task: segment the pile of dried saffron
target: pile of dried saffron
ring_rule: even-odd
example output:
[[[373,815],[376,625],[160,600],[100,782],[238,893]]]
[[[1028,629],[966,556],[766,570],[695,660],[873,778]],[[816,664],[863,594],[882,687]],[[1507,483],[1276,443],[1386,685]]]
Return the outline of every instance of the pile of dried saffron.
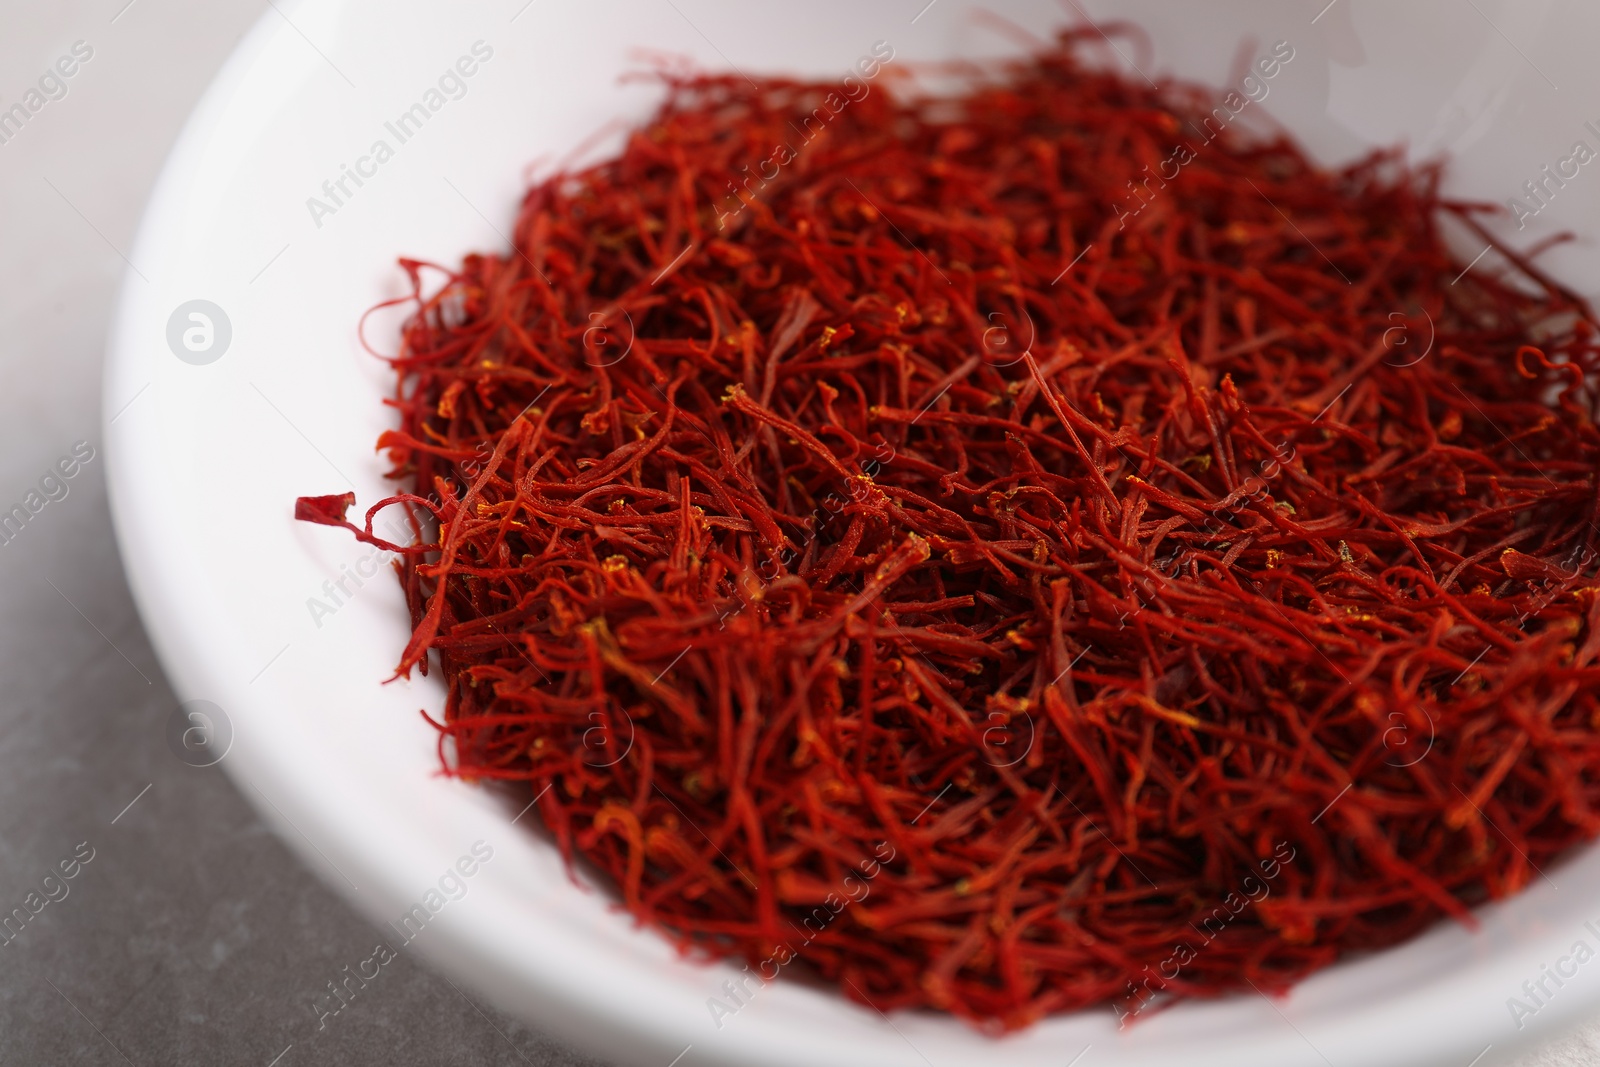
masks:
[[[449,687],[441,747],[451,774],[524,783],[563,849],[610,872],[628,909],[686,947],[745,960],[764,978],[802,966],[880,1009],[926,1005],[1001,1028],[1108,1000],[1125,1016],[1156,1000],[1287,985],[1351,951],[1379,948],[1523,887],[1560,853],[1600,831],[1597,339],[1585,306],[1510,252],[1494,251],[1465,274],[1441,241],[1441,218],[1472,229],[1482,206],[1441,203],[1437,175],[1381,154],[1336,173],[1317,168],[1286,138],[1216,129],[1211,94],[1177,84],[1153,89],[1085,62],[1071,32],[1034,58],[982,76],[957,100],[774,79],[668,76],[666,104],[610,161],[541,183],[525,196],[510,253],[470,255],[435,293],[414,261],[415,305],[396,360],[398,428],[380,439],[410,490],[370,509],[363,538],[397,549],[416,628],[399,670],[439,663]],[[372,535],[373,514],[401,504],[423,519],[409,548]],[[348,496],[302,498],[300,518],[345,526]]]

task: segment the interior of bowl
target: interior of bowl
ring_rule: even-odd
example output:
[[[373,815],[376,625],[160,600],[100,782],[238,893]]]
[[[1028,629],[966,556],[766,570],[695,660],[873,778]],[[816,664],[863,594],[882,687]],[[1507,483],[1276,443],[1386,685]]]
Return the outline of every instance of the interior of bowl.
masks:
[[[391,491],[373,442],[388,425],[389,370],[363,349],[356,327],[366,309],[405,290],[398,255],[451,264],[470,250],[500,248],[526,182],[647,116],[660,94],[647,82],[621,80],[650,50],[684,54],[710,69],[841,75],[882,40],[901,62],[1015,54],[1018,36],[956,0],[868,5],[831,0],[781,12],[716,0],[606,0],[577,8],[536,0],[462,7],[347,0],[277,5],[241,45],[181,137],[147,213],[111,343],[104,395],[115,519],[137,599],[180,698],[214,701],[236,730],[224,767],[308,861],[402,943],[529,1020],[618,1062],[751,1064],[1004,1062],[1129,1064],[1466,1063],[1490,1045],[1496,1058],[1528,1036],[1505,1002],[1599,918],[1582,889],[1600,877],[1600,854],[1586,850],[1515,899],[1483,910],[1478,930],[1448,923],[1405,945],[1320,972],[1279,1002],[1249,995],[1181,1004],[1120,1032],[1109,1009],[1062,1016],[999,1040],[932,1013],[879,1014],[805,982],[774,982],[730,1020],[707,1010],[734,970],[691,962],[617,910],[604,888],[577,885],[519,799],[439,776],[435,733],[417,712],[443,706],[436,677],[386,683],[409,632],[408,615],[380,552],[290,518],[296,496],[353,490],[363,508]],[[1451,194],[1503,204],[1581,139],[1600,146],[1600,73],[1582,52],[1600,26],[1600,12],[1574,1],[1526,4],[1210,2],[1179,7],[1150,0],[1064,4],[995,0],[983,9],[1039,35],[1086,17],[1132,20],[1149,38],[1108,37],[1103,57],[1138,79],[1172,74],[1222,87],[1258,48],[1286,40],[1297,55],[1260,106],[1325,161],[1341,161],[1373,145],[1408,144],[1414,158],[1452,157]],[[1600,206],[1586,170],[1531,217],[1504,220],[1497,233],[1520,247],[1566,229],[1580,235],[1541,262],[1588,297],[1600,294]],[[168,344],[172,316],[191,300],[210,301],[230,325],[226,347],[197,362]],[[1600,1000],[1600,978],[1581,972],[1539,1014],[1540,1029],[1564,1023]],[[476,872],[422,923],[402,921],[466,855]],[[465,57],[472,62],[423,122],[401,120]],[[380,351],[393,349],[393,318],[369,320],[365,339]],[[357,165],[368,175],[335,201],[325,189]],[[1483,250],[1463,235],[1463,267]]]

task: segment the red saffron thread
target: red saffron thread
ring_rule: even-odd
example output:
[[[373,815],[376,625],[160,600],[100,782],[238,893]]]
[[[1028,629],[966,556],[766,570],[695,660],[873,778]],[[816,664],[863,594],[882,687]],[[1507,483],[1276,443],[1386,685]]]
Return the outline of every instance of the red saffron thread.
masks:
[[[690,949],[757,962],[794,957],[878,1009],[927,1006],[1006,1029],[1114,997],[1279,990],[1346,953],[1384,947],[1519,888],[1600,827],[1597,344],[1588,308],[1509,252],[1515,276],[1460,270],[1437,229],[1442,212],[1474,224],[1483,207],[1441,201],[1438,168],[1409,169],[1391,152],[1325,172],[1282,136],[1188,139],[1212,101],[1196,87],[1134,83],[1076,58],[1093,33],[1076,32],[953,100],[873,91],[818,125],[829,84],[667,73],[667,102],[612,160],[529,190],[508,253],[468,256],[430,296],[420,262],[404,260],[416,300],[395,365],[398,427],[379,439],[409,491],[346,523],[351,495],[301,498],[295,514],[394,550],[415,627],[398,669],[443,667],[451,774],[527,783],[562,850],[609,871],[628,910]],[[398,503],[427,521],[410,547],[373,536],[373,515]],[[1184,143],[1185,165],[1133,214],[1111,209]],[[1269,893],[1205,925],[1269,861]],[[870,891],[835,909],[838,886],[871,863]],[[793,156],[769,180],[748,169],[777,145]]]

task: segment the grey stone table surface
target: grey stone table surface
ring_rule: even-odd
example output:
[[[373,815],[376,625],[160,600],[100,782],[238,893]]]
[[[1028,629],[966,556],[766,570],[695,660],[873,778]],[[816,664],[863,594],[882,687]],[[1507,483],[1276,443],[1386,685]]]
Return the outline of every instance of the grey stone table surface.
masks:
[[[108,515],[101,450],[99,385],[104,335],[143,203],[187,113],[246,28],[273,9],[261,0],[0,0],[0,110],[9,107],[43,79],[52,98],[0,150],[0,511],[40,491],[40,512],[0,549],[0,915],[22,907],[32,918],[0,943],[0,1064],[256,1065],[381,1064],[567,1065],[591,1062],[497,1012],[407,955],[321,1029],[311,1005],[342,966],[369,953],[378,933],[293,856],[218,768],[189,768],[168,751],[163,729],[176,702],[140,624],[123,575]],[[1521,1067],[1600,1063],[1600,1026],[1562,1038],[1519,1062]],[[41,481],[78,442],[93,452],[70,479]],[[93,55],[59,83],[46,75],[79,41]]]

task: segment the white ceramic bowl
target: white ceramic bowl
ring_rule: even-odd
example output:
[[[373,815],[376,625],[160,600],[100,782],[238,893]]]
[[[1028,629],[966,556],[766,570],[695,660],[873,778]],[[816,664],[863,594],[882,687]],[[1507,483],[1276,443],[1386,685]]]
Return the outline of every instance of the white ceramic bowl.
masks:
[[[1320,972],[1276,1004],[1254,994],[1179,1006],[1120,1033],[1106,1008],[1057,1018],[999,1041],[931,1013],[883,1017],[825,990],[779,981],[719,1028],[706,1005],[732,971],[689,963],[613,909],[608,893],[575,887],[543,834],[502,797],[436,776],[435,735],[417,713],[443,704],[433,680],[383,685],[408,632],[400,595],[371,552],[339,532],[290,521],[295,496],[355,489],[363,506],[386,492],[373,440],[386,425],[387,370],[358,347],[355,323],[369,305],[400,292],[399,254],[452,263],[466,250],[501,247],[530,166],[544,170],[607,123],[643,119],[657,96],[647,85],[618,83],[640,46],[689,54],[709,67],[840,75],[878,40],[891,42],[897,60],[1005,54],[1013,42],[974,21],[965,0],[827,1],[778,6],[705,0],[516,1],[449,6],[412,0],[277,3],[239,46],[183,132],[148,208],[110,343],[104,397],[114,513],[135,595],[177,693],[221,706],[237,735],[223,765],[308,862],[376,921],[396,920],[474,846],[493,853],[410,945],[460,982],[573,1044],[628,1065],[688,1065],[967,1064],[1395,1065],[1493,1063],[1533,1034],[1550,1034],[1600,1003],[1600,964],[1580,969],[1519,1030],[1506,1002],[1580,940],[1600,946],[1584,922],[1600,918],[1600,851],[1587,850],[1505,905],[1485,909],[1477,932],[1446,923],[1407,945]],[[1125,41],[1117,46],[1142,69],[1225,83],[1242,38],[1295,49],[1263,105],[1327,160],[1405,139],[1418,154],[1454,153],[1453,192],[1502,202],[1583,141],[1600,146],[1600,66],[1588,55],[1600,34],[1600,10],[1589,0],[1347,0],[1085,3],[1098,18],[1128,16],[1151,31],[1153,59]],[[1519,241],[1565,228],[1600,234],[1600,163],[1557,186]],[[180,359],[167,339],[174,312],[195,299],[223,309],[232,339]],[[1591,239],[1548,258],[1557,273],[1593,296],[1600,260]],[[1041,32],[1062,23],[1074,5],[987,0],[984,6]],[[471,59],[404,143],[389,127],[463,58]],[[367,174],[334,204],[323,187],[348,165]],[[382,347],[393,323],[375,319],[369,336]],[[393,158],[366,159],[383,139]]]

